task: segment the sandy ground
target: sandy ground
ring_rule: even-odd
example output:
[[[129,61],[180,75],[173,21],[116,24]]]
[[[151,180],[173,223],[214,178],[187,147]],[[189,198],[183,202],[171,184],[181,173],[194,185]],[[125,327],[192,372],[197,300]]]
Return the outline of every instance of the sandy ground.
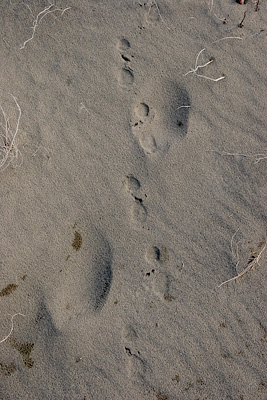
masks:
[[[265,368],[266,342],[266,199],[266,35],[267,4],[261,0],[257,13],[253,1],[241,5],[232,0],[124,0],[63,0],[50,5],[48,1],[2,0],[0,6],[0,51],[1,157],[5,162],[1,171],[0,302],[0,398],[4,400],[64,399],[69,400],[267,400],[267,385]],[[248,271],[244,276],[218,287],[223,282],[241,273],[246,267]]]

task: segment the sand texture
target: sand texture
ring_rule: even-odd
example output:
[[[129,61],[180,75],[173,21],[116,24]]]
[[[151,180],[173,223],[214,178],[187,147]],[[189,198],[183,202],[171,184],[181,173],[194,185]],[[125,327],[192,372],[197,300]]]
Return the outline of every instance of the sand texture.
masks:
[[[243,5],[231,0],[58,0],[54,3],[44,0],[1,0],[0,5],[0,204],[1,209],[0,252],[0,400],[267,400],[266,357],[267,326],[266,315],[267,252],[266,245],[267,186],[266,95],[266,39],[267,1],[248,1]],[[245,270],[246,274],[221,285]]]

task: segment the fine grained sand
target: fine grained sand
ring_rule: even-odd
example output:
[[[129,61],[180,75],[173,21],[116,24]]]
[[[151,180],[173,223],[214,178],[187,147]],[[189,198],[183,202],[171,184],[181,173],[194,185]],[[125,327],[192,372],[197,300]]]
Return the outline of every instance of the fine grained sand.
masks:
[[[10,333],[12,314],[23,313],[14,317],[14,328],[9,338],[0,344],[0,398],[6,400],[50,399],[97,400],[266,400],[267,386],[264,363],[266,340],[266,252],[262,253],[261,261],[241,278],[217,288],[220,284],[241,272],[260,252],[266,240],[266,158],[259,161],[254,154],[267,154],[265,134],[266,107],[266,2],[261,2],[257,13],[251,0],[242,6],[232,0],[217,1],[195,0],[120,1],[116,0],[66,0],[55,3],[64,13],[52,7],[48,15],[40,14],[33,39],[24,44],[31,36],[33,19],[50,4],[44,1],[3,0],[0,5],[0,102],[14,128],[18,113],[12,94],[22,110],[17,143],[23,162],[17,166],[13,163],[1,173],[0,310],[0,340]],[[209,64],[196,70],[195,60],[202,48],[198,65]],[[226,75],[218,82],[199,77],[196,73],[215,79]],[[213,41],[230,36],[243,39],[227,39],[210,45]],[[243,28],[237,27],[247,9]],[[227,18],[226,25],[219,18]]]

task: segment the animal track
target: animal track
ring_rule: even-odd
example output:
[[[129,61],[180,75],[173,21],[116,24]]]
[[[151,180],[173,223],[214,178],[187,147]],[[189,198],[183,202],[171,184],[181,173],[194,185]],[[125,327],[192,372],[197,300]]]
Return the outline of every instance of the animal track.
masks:
[[[169,253],[166,247],[164,246],[156,247],[158,246],[151,246],[147,251],[145,257],[146,261],[151,264],[153,265],[158,263],[161,264],[162,264],[169,260]]]
[[[133,57],[134,56],[129,54],[129,51],[131,47],[130,42],[125,38],[123,38],[118,41],[117,46],[118,51],[119,51],[124,62],[124,67],[120,69],[119,73],[118,74],[118,82],[122,87],[126,88],[132,86],[134,82],[134,75],[133,71],[129,66],[130,61],[131,63],[131,57]]]
[[[152,26],[157,24],[161,19],[160,12],[157,2],[153,0],[149,0],[147,1],[138,1],[139,8],[140,7],[144,7],[144,24],[147,24],[148,26],[152,25]]]
[[[146,221],[147,217],[147,212],[146,208],[143,204],[143,203],[142,199],[136,198],[135,199],[133,205],[132,203],[131,212],[131,217],[133,222],[138,222],[136,223],[142,224]]]
[[[150,155],[154,153],[165,153],[173,142],[183,139],[187,134],[190,108],[191,104],[188,92],[182,87],[174,82],[166,82],[162,88],[156,88],[156,93],[146,93],[146,97],[153,99],[156,103],[158,108],[157,112],[146,102],[142,101],[134,106],[130,122],[133,134],[138,141],[140,146],[146,154]]]
[[[135,112],[137,117],[141,119],[145,119],[149,116],[150,110],[148,105],[144,103],[139,103],[135,108]]]
[[[128,175],[125,180],[124,183],[125,186],[127,191],[129,192],[133,199],[133,202],[130,209],[131,217],[131,219],[133,223],[142,224],[146,221],[147,216],[147,212],[146,208],[143,203],[143,200],[140,193],[141,185],[140,181],[132,175]]]
[[[141,185],[138,179],[137,179],[132,175],[128,175],[125,180],[124,183],[128,192],[134,197],[139,193],[141,186]]]
[[[75,251],[70,259],[73,263],[60,272],[55,285],[48,301],[49,309],[56,327],[61,329],[67,321],[74,319],[82,315],[94,314],[96,315],[100,313],[106,303],[112,282],[112,252],[109,243],[97,229],[91,228],[89,232],[86,226],[87,232],[83,231],[83,241],[82,246],[78,252]]]
[[[146,103],[142,102],[135,106],[133,114],[133,118],[131,122],[132,127],[132,131],[134,135],[138,140],[140,145],[146,154],[151,154],[157,151],[157,143],[155,138],[151,132],[151,124],[155,116],[154,112],[150,108]]]
[[[118,81],[121,86],[126,87],[133,85],[134,81],[134,76],[132,70],[128,67],[125,66],[125,67],[120,70],[118,77]]]
[[[150,125],[154,118],[154,114],[153,112],[147,104],[143,102],[141,102],[134,107],[132,125],[132,129],[133,133],[136,137],[140,137],[140,132],[143,132],[145,128],[146,129],[148,125]]]
[[[156,274],[153,280],[153,284],[152,285],[154,293],[162,300],[169,301],[169,302],[173,300],[173,298],[170,294],[170,282],[171,280],[168,274],[161,272],[157,274]]]
[[[156,152],[158,148],[156,140],[154,136],[150,134],[150,136],[144,133],[140,135],[139,141],[141,146],[146,154],[152,154]]]
[[[160,15],[157,3],[151,0],[149,0],[146,6],[146,8],[145,19],[148,25],[153,25],[157,24],[160,20]]]
[[[131,342],[137,338],[138,336],[135,330],[131,325],[128,325],[124,327],[123,332],[123,340],[125,341],[129,341]]]
[[[129,41],[125,38],[123,38],[119,40],[117,44],[117,48],[120,52],[124,52],[129,50],[131,46]]]
[[[123,330],[122,338],[124,345],[124,350],[127,356],[127,361],[126,359],[128,374],[129,379],[130,377],[130,383],[136,388],[144,392],[145,392],[151,388],[146,379],[145,375],[147,371],[147,364],[142,358],[139,351],[137,346],[138,342],[138,336],[135,329],[130,325],[126,325]]]
[[[171,273],[165,271],[169,268],[168,265],[170,264],[175,268],[176,272],[181,271],[183,264],[181,260],[179,260],[179,265],[177,265],[176,257],[173,252],[168,250],[165,246],[150,246],[145,254],[145,258],[148,263],[154,267],[151,270],[145,273],[145,278],[149,280],[151,279],[151,287],[153,291],[161,300],[170,302],[174,299],[173,294],[175,289],[171,285],[174,279]]]

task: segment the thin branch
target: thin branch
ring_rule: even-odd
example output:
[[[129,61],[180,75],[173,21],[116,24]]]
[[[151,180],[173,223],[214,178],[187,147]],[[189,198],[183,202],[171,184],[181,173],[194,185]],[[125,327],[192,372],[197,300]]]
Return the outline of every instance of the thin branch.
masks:
[[[191,106],[189,105],[181,105],[183,106],[179,106],[176,110],[178,110],[182,108],[191,108]]]
[[[221,38],[210,43],[208,44],[210,45],[226,40],[230,39],[234,39],[243,40],[243,38],[241,37],[223,37],[225,38]]]
[[[236,258],[238,254],[235,255],[233,249],[233,241],[235,237],[239,230],[239,228],[238,228],[233,235],[231,239],[231,249],[233,257],[234,258]]]
[[[256,258],[255,258],[251,261],[250,261],[248,265],[241,273],[234,277],[225,281],[218,286],[219,287],[223,286],[225,284],[238,279],[239,278],[240,278],[244,275],[250,270],[251,270],[258,264],[263,253],[266,248],[266,241],[264,246]]]
[[[208,77],[204,75],[198,74],[197,71],[201,68],[203,68],[207,66],[213,62],[215,60],[211,59],[209,61],[202,65],[198,65],[198,61],[200,56],[206,49],[207,48],[203,48],[198,54],[196,58],[195,64],[195,68],[193,68],[185,74],[182,75],[185,76],[186,76],[191,73],[196,76],[199,77],[216,82],[225,78],[225,76],[222,76],[216,79]]]
[[[1,134],[0,136],[2,144],[0,144],[0,151],[2,155],[2,159],[0,161],[0,169],[3,170],[8,167],[9,164],[21,154],[17,146],[17,135],[19,130],[19,126],[21,117],[21,109],[18,103],[16,98],[12,95],[11,95],[17,107],[19,113],[18,116],[15,130],[16,131],[12,132],[8,117],[4,110],[0,104],[0,109],[4,117],[5,125],[1,124],[2,129],[4,130],[4,134]],[[3,168],[4,164],[6,166]]]
[[[195,68],[192,68],[185,74],[182,76],[186,76],[191,73],[192,73],[198,77],[202,77],[202,78],[216,82],[217,82],[225,78],[225,77],[223,74],[221,77],[217,78],[211,78],[197,73],[198,69],[206,67],[214,61],[215,60],[211,59],[209,61],[202,65],[198,65],[198,61],[200,56],[206,49],[207,48],[203,48],[198,54],[196,58],[195,64]],[[219,39],[208,44],[211,45],[212,45],[221,41],[227,40],[230,39],[237,39],[242,40],[242,38],[240,37],[226,37]]]
[[[20,48],[20,50],[24,49],[27,43],[31,41],[34,37],[38,26],[44,17],[49,14],[52,13],[59,11],[61,11],[61,16],[63,15],[65,11],[71,8],[72,7],[68,7],[64,9],[58,7],[53,4],[49,3],[51,4],[38,13],[34,21],[33,20],[32,30],[32,34],[30,38],[29,38],[25,41],[24,42]],[[30,9],[31,14],[33,14],[30,8],[31,7],[27,7]]]
[[[24,317],[25,317],[25,315],[21,313],[18,313],[14,314],[11,318],[11,328],[9,334],[0,341],[0,343],[2,343],[7,340],[12,333],[14,328],[14,325],[13,320],[15,316],[20,315]]]
[[[212,150],[215,152],[219,154],[219,155],[226,156],[238,156],[250,158],[256,158],[254,164],[256,164],[265,159],[267,159],[267,155],[262,153],[254,154],[250,154],[236,153],[220,152],[216,150]]]
[[[209,8],[210,14],[212,12],[214,0],[211,0],[210,9]]]
[[[225,75],[220,76],[222,77],[216,78],[211,78],[204,75],[196,74],[194,74],[198,77],[205,78],[205,79],[215,82],[217,82],[225,78]]]

